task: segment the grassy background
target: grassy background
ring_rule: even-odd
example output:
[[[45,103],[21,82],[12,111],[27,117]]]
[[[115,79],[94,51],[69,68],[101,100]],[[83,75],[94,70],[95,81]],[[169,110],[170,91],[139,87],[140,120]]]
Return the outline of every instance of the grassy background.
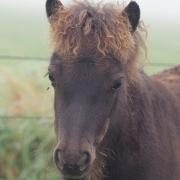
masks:
[[[54,180],[58,179],[58,174],[53,165],[52,158],[52,148],[55,144],[55,138],[53,130],[53,119],[46,118],[53,116],[52,103],[53,90],[46,90],[50,85],[48,79],[43,77],[47,71],[48,61],[41,62],[39,61],[23,61],[0,59],[0,115],[9,116],[14,118],[10,118],[0,117],[0,180],[50,180]],[[44,15],[39,15],[17,14],[17,12],[11,12],[11,14],[7,13],[3,13],[0,17],[1,26],[0,31],[0,55],[32,56],[36,56],[48,58],[50,54],[48,42],[48,25]],[[149,59],[151,63],[177,64],[180,63],[180,25],[171,23],[167,24],[165,23],[147,20],[147,24],[149,33],[148,45]],[[165,68],[165,66],[148,66],[144,69],[150,74],[157,72]],[[37,117],[40,116],[43,118],[17,118],[20,116],[33,116]]]

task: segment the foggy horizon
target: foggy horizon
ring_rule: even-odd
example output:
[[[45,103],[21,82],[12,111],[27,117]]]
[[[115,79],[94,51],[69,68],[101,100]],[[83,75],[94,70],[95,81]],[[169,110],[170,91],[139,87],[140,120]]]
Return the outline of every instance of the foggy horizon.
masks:
[[[180,2],[177,0],[173,0],[173,3],[170,3],[170,1],[166,1],[160,0],[159,1],[153,0],[150,1],[146,0],[136,0],[138,3],[141,9],[142,14],[142,18],[145,17],[155,20],[160,21],[158,20],[166,21],[170,21],[179,22],[180,14],[179,8]],[[11,14],[9,13],[14,12],[18,14],[20,13],[24,14],[34,13],[38,14],[43,15],[45,11],[45,1],[47,0],[25,0],[21,1],[17,0],[1,0],[0,4],[0,8],[3,13]],[[66,5],[72,1],[73,0],[63,0],[65,1],[61,1]],[[130,1],[123,1],[119,0],[118,2],[120,3],[124,2],[128,3]],[[105,2],[113,2],[110,0],[105,0]]]

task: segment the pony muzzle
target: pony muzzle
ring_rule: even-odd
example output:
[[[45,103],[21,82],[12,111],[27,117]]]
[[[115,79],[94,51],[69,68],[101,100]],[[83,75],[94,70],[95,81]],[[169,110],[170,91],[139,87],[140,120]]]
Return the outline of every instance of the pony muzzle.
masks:
[[[78,177],[79,178],[87,175],[87,174],[90,170],[93,163],[95,159],[95,150],[91,150],[95,148],[87,148],[75,149],[72,147],[71,149],[70,146],[67,150],[67,148],[62,148],[58,145],[55,149],[54,154],[54,161],[56,165],[56,166],[63,176],[64,177],[72,178],[73,179]],[[89,144],[88,147],[90,147]]]

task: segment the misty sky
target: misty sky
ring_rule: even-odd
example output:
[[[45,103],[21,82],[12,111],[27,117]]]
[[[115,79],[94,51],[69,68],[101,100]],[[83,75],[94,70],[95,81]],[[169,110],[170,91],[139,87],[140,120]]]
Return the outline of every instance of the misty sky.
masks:
[[[142,12],[142,16],[147,17],[154,19],[166,21],[173,21],[180,22],[180,1],[178,0],[171,0],[173,1],[167,0],[136,0],[139,4],[141,8]],[[44,5],[46,0],[0,0],[0,9],[2,9],[8,13],[10,13],[12,9],[17,10],[17,13],[23,12],[27,13],[31,12],[35,12],[44,13]],[[72,1],[70,0],[63,0],[61,1],[65,4],[67,4]],[[124,2],[121,0],[119,0],[119,2]],[[111,0],[104,0],[107,1],[113,1]],[[129,1],[124,1],[127,2]]]

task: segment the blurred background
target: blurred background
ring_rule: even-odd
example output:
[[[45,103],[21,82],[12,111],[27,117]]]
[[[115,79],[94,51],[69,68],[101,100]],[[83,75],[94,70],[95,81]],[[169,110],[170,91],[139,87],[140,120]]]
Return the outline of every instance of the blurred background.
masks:
[[[59,175],[54,166],[52,160],[53,148],[55,144],[55,138],[53,126],[53,88],[48,89],[50,85],[47,77],[43,76],[47,73],[48,59],[51,53],[51,49],[49,45],[48,34],[49,30],[45,12],[45,0],[0,0],[0,92],[0,180],[57,180]],[[152,74],[176,64],[180,63],[180,10],[179,12],[180,2],[177,0],[168,1],[160,0],[137,0],[142,10],[142,18],[148,29],[148,58],[150,62],[145,68],[146,73]],[[63,3],[67,5],[70,1],[64,0]]]

